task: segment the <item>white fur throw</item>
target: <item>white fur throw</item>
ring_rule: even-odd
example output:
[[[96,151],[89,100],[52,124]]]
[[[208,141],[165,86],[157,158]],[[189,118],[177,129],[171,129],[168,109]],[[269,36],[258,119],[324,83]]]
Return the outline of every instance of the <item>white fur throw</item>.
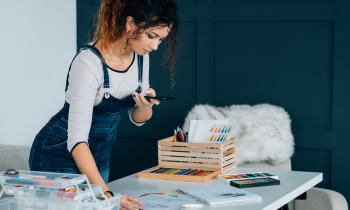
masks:
[[[237,164],[239,165],[248,162],[255,162],[266,161],[273,165],[277,165],[286,161],[293,155],[294,149],[294,139],[291,130],[291,121],[286,111],[280,107],[268,104],[253,105],[255,106],[243,105],[233,105],[229,107],[216,107],[208,105],[198,105],[194,106],[185,119],[183,130],[189,131],[190,121],[193,120],[216,120],[227,119],[229,123],[235,125],[232,138],[233,137],[237,139]]]

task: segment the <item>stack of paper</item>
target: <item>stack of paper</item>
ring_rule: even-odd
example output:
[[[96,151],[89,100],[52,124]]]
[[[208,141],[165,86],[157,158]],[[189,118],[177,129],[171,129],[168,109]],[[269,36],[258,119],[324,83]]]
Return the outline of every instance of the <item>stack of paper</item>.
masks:
[[[256,194],[227,185],[211,185],[207,186],[204,186],[188,188],[178,189],[178,191],[190,196],[203,202],[210,205],[227,204],[233,203],[250,202],[254,202],[263,201],[262,197]]]

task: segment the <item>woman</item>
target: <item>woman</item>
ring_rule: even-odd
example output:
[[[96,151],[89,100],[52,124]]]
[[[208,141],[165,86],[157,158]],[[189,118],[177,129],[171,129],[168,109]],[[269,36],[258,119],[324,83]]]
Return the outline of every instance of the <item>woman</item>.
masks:
[[[39,171],[74,173],[82,173],[87,175],[91,183],[102,185],[102,189],[107,193],[112,194],[106,185],[109,174],[109,163],[111,147],[116,138],[116,129],[123,113],[127,111],[132,122],[139,126],[152,117],[152,105],[158,105],[159,101],[152,99],[148,102],[143,95],[156,96],[155,91],[149,87],[148,79],[149,71],[149,53],[157,49],[162,40],[167,39],[167,49],[165,53],[171,54],[171,77],[173,81],[176,42],[175,38],[179,27],[179,21],[177,13],[177,6],[174,0],[103,0],[98,15],[98,20],[95,34],[92,42],[82,47],[72,61],[67,78],[66,87],[66,101],[62,109],[50,119],[37,135],[32,146],[29,159],[30,170]],[[121,201],[121,209],[144,209],[134,203],[142,204],[141,200],[123,194]]]

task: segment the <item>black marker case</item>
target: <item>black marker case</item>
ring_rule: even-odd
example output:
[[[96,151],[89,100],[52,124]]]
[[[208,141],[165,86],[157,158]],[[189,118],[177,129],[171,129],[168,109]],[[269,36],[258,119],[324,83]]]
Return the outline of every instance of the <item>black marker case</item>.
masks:
[[[245,188],[256,187],[267,186],[276,185],[280,185],[280,180],[275,179],[271,178],[260,178],[256,179],[248,179],[244,180],[230,181],[230,185],[239,188]]]

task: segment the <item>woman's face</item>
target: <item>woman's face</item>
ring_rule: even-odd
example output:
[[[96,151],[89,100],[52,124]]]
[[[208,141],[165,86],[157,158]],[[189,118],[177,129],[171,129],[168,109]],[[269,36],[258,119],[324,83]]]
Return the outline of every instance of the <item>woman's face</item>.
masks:
[[[146,29],[139,35],[138,39],[130,39],[129,41],[129,45],[137,54],[142,55],[149,53],[154,50],[157,50],[159,45],[168,35],[171,29],[167,26],[163,27],[162,26],[158,26],[156,27],[151,27]],[[129,31],[130,36],[136,29]]]

